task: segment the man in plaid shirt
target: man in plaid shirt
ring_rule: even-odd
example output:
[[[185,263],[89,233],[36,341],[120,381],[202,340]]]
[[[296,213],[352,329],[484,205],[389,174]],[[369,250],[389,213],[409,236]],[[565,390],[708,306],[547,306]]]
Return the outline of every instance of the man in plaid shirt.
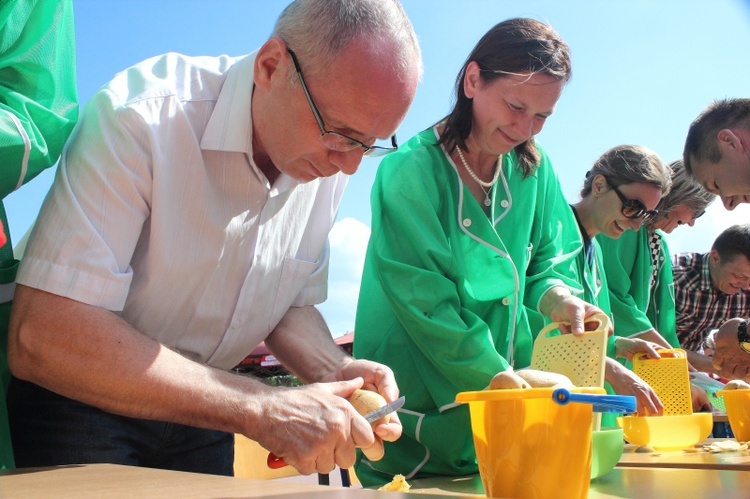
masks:
[[[672,264],[674,276],[677,330],[677,335],[682,347],[687,351],[692,364],[702,371],[715,372],[710,357],[689,352],[703,353],[704,346],[711,330],[719,328],[725,321],[735,317],[748,317],[750,313],[750,225],[734,225],[721,233],[715,241],[709,253],[682,253],[674,255]]]

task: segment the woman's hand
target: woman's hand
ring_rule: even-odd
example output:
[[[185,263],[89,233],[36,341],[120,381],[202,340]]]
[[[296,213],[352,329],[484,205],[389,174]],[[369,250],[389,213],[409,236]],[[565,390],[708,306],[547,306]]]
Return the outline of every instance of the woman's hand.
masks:
[[[638,416],[651,416],[663,414],[664,407],[656,393],[647,383],[633,372],[622,365],[614,359],[608,358],[606,360],[605,377],[617,394],[635,396],[637,403],[637,412]]]
[[[572,333],[576,335],[582,334],[585,330],[585,320],[594,315],[603,313],[601,309],[574,296],[570,292],[567,288],[560,286],[552,288],[544,294],[540,303],[540,312],[555,322],[568,323],[570,326],[561,323],[560,330],[564,333]]]
[[[663,348],[662,345],[649,341],[638,338],[617,337],[615,340],[616,358],[624,358],[629,361],[632,361],[633,356],[640,353],[645,353],[648,359],[659,359],[661,357],[657,350]]]

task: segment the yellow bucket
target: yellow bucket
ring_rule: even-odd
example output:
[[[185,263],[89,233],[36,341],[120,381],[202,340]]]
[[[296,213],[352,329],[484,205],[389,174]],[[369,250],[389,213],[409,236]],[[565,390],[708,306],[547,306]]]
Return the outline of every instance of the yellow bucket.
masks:
[[[737,441],[742,442],[750,441],[750,389],[740,389],[736,390],[721,390],[716,393],[723,398],[726,408],[727,414],[731,429]]]
[[[528,389],[490,390],[458,393],[456,402],[469,403],[472,429],[479,470],[487,497],[542,498],[573,498],[586,497],[589,487],[592,453],[592,405],[572,403],[562,406],[552,400],[553,388],[534,388]],[[604,394],[604,388],[571,388],[574,393]]]

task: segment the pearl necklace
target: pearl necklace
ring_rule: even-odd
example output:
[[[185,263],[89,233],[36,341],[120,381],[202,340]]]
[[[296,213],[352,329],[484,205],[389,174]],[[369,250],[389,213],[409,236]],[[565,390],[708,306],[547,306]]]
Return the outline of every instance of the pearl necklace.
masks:
[[[493,186],[498,180],[500,174],[502,155],[498,156],[495,169],[494,176],[491,182],[485,182],[481,180],[469,166],[464,157],[459,146],[456,146],[457,153],[463,165],[469,174],[480,186],[485,195],[484,205],[488,207],[491,206],[490,193]]]

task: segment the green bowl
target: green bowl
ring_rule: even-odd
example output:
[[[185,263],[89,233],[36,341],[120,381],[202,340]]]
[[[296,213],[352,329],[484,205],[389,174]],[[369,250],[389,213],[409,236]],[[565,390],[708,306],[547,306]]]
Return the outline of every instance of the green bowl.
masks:
[[[623,430],[620,428],[602,428],[601,430],[592,432],[592,443],[593,447],[592,451],[591,480],[610,472],[618,462],[623,452]]]

